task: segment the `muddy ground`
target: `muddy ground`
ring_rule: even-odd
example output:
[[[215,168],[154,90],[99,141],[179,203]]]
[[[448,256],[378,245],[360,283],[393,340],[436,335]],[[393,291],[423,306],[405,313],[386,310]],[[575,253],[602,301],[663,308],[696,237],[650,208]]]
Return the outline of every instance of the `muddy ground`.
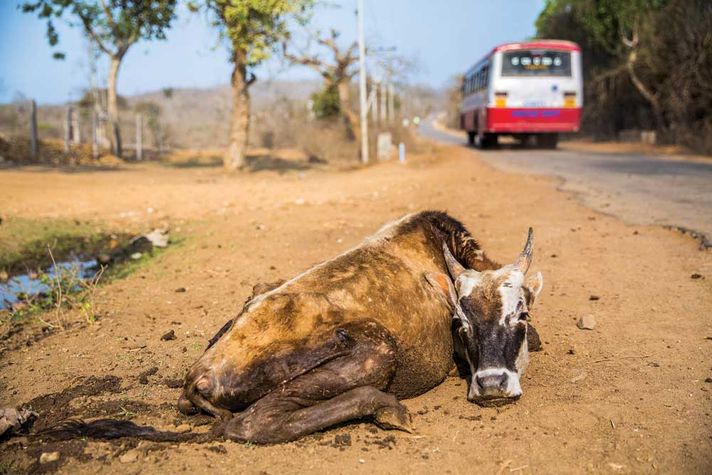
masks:
[[[180,416],[173,405],[179,394],[176,381],[201,353],[209,337],[239,311],[253,284],[288,277],[355,245],[390,219],[420,209],[444,209],[463,220],[493,258],[506,263],[520,252],[528,225],[536,228],[534,269],[544,272],[545,289],[532,315],[545,347],[534,355],[523,381],[524,397],[515,404],[497,408],[482,408],[467,402],[465,382],[453,376],[425,395],[405,402],[415,417],[416,434],[382,431],[365,422],[343,426],[293,443],[267,447],[220,441],[203,444],[159,444],[127,440],[111,443],[77,440],[43,446],[20,437],[1,443],[0,471],[55,470],[64,473],[120,472],[125,473],[219,472],[262,473],[437,473],[668,472],[709,473],[712,466],[712,320],[712,251],[699,251],[695,239],[657,227],[630,226],[581,206],[573,196],[557,191],[553,179],[502,173],[480,162],[475,152],[459,148],[438,148],[403,165],[389,163],[343,173],[310,169],[285,173],[271,171],[227,176],[217,167],[178,168],[147,164],[104,171],[69,172],[39,169],[0,171],[0,208],[3,218],[67,218],[98,221],[113,229],[167,225],[184,240],[126,278],[98,289],[99,322],[47,337],[15,349],[6,347],[0,358],[0,406],[30,403],[40,412],[39,428],[68,416],[123,418],[164,428],[207,432],[211,419]],[[576,320],[589,313],[598,321],[594,330],[578,330]],[[39,465],[42,452],[60,451],[60,460]],[[160,340],[171,329],[177,339]]]

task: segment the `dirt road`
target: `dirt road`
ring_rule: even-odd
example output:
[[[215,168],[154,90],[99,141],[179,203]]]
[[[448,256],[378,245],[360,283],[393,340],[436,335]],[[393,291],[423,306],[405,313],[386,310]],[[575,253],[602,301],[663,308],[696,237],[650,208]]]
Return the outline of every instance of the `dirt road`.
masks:
[[[578,194],[586,205],[605,213],[617,216],[629,223],[677,226],[699,233],[707,246],[712,246],[712,159],[675,154],[646,153],[642,150],[635,150],[631,144],[593,144],[562,142],[558,150],[537,150],[530,148],[516,148],[506,144],[497,149],[480,152],[481,157],[489,164],[503,170],[560,177],[562,181],[561,188]],[[431,117],[421,128],[421,134],[444,143],[465,145],[464,133],[452,134],[435,126]]]
[[[82,440],[41,446],[17,438],[0,444],[1,469],[57,469],[63,473],[345,473],[557,473],[590,472],[635,473],[662,472],[709,473],[711,468],[712,314],[712,252],[699,250],[694,239],[658,227],[631,226],[582,206],[573,195],[557,191],[555,181],[542,177],[506,173],[488,166],[472,151],[454,146],[423,156],[410,156],[408,165],[388,163],[349,172],[308,171],[282,174],[268,171],[226,177],[219,168],[172,169],[156,165],[131,166],[117,171],[74,173],[36,170],[0,171],[0,207],[4,218],[70,217],[107,223],[117,229],[166,223],[184,240],[129,277],[100,288],[96,299],[102,318],[94,324],[56,334],[16,349],[7,347],[0,358],[0,406],[23,404],[39,396],[58,393],[33,402],[43,425],[63,417],[120,417],[166,429],[185,424],[194,432],[208,431],[210,420],[184,417],[173,408],[180,390],[169,387],[201,353],[209,337],[239,310],[253,283],[289,277],[358,243],[388,220],[420,209],[444,209],[462,219],[491,256],[503,262],[513,259],[522,247],[527,227],[534,226],[536,237],[533,269],[543,271],[546,286],[532,314],[545,348],[534,355],[523,381],[524,396],[517,403],[499,408],[482,408],[467,402],[465,382],[453,376],[425,395],[405,402],[413,414],[417,434],[379,431],[367,423],[347,425],[288,444],[266,447],[226,442],[204,444],[108,443]],[[594,315],[598,324],[592,332],[577,329],[576,320],[585,313]],[[39,466],[40,452],[60,451],[59,461]],[[159,337],[173,328],[178,339],[163,342]]]

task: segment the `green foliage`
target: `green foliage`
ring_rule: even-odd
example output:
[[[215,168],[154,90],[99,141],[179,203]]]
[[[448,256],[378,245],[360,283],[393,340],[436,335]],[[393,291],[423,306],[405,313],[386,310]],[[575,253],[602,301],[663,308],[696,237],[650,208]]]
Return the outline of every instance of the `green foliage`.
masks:
[[[212,12],[216,18],[215,25],[219,27],[223,36],[228,39],[233,53],[232,60],[240,63],[248,67],[254,67],[269,57],[280,42],[288,37],[288,23],[290,19],[302,23],[306,21],[308,13],[313,5],[314,0],[205,0],[205,7]],[[197,8],[193,2],[193,9]]]
[[[317,118],[326,118],[335,116],[340,113],[340,107],[338,91],[336,86],[332,85],[329,85],[323,89],[312,94],[311,99],[313,102],[312,110]]]
[[[708,0],[547,0],[536,24],[538,37],[568,39],[582,46],[585,99],[583,128],[595,135],[608,136],[627,128],[657,128],[659,139],[683,144],[708,153],[712,150],[712,91],[707,84],[712,74],[712,3]]]
[[[57,46],[60,38],[53,22],[59,19],[68,19],[70,26],[81,25],[92,41],[107,54],[120,57],[124,55],[130,46],[141,39],[165,39],[165,33],[174,17],[177,0],[32,0],[23,2],[20,7],[24,13],[35,13],[41,19],[46,20],[46,33],[50,46]],[[55,58],[63,58],[64,53],[54,53]]]

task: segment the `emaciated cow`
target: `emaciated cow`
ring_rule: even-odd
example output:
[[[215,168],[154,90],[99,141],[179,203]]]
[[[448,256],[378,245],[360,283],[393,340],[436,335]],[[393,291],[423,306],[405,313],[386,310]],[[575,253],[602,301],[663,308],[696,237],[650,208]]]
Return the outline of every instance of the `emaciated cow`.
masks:
[[[539,338],[527,324],[528,310],[542,287],[541,273],[524,280],[533,255],[531,229],[525,248],[514,264],[501,266],[490,260],[462,224],[443,212],[427,211],[406,216],[388,225],[354,249],[310,269],[275,288],[254,294],[237,317],[227,323],[211,340],[207,350],[188,371],[178,406],[184,414],[194,414],[201,410],[221,418],[211,434],[179,434],[136,425],[130,422],[103,419],[91,422],[67,421],[41,435],[58,438],[85,436],[104,439],[130,436],[159,441],[204,440],[219,434],[234,440],[270,443],[286,442],[349,420],[371,418],[383,428],[411,431],[411,418],[399,399],[423,394],[443,381],[453,366],[453,353],[465,363],[472,375],[467,398],[482,404],[512,401],[522,394],[519,378],[528,362],[527,336]]]
[[[390,224],[356,248],[312,268],[285,283],[250,300],[239,315],[221,330],[207,350],[188,372],[178,409],[189,415],[201,409],[223,419],[226,438],[264,443],[289,441],[348,420],[370,417],[381,427],[411,431],[411,419],[406,409],[397,399],[417,396],[441,383],[453,366],[453,328],[456,336],[454,350],[468,364],[473,376],[467,398],[477,402],[510,400],[521,396],[519,378],[527,363],[527,309],[541,289],[541,274],[526,283],[523,278],[532,258],[532,234],[516,263],[502,267],[489,260],[463,225],[445,213],[429,211],[407,216]]]

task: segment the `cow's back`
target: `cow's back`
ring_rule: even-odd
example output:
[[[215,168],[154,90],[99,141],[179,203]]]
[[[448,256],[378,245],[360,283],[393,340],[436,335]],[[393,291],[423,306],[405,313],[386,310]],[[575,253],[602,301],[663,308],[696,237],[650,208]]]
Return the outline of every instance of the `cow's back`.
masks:
[[[239,339],[247,360],[266,358],[275,348],[275,343],[310,347],[319,346],[314,335],[327,335],[344,323],[369,320],[377,321],[390,332],[397,346],[398,371],[388,391],[400,397],[410,397],[427,391],[444,379],[452,365],[451,315],[449,309],[424,277],[428,272],[445,272],[442,257],[438,252],[439,246],[427,228],[415,226],[405,227],[396,223],[392,229],[385,229],[356,248],[311,269],[274,290],[256,298],[245,310],[230,333],[230,339]]]

